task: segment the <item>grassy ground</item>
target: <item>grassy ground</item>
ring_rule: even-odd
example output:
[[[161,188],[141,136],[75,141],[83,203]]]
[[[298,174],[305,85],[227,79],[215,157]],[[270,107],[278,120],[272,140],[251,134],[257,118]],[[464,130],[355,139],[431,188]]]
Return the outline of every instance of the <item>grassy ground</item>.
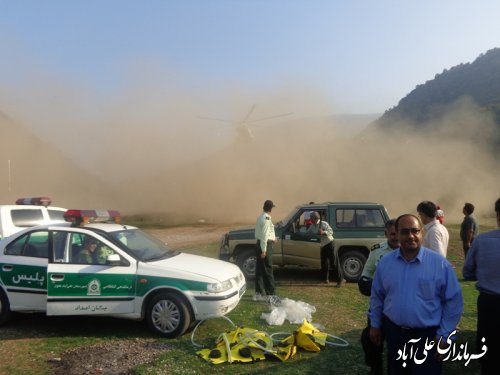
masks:
[[[356,284],[348,284],[338,290],[330,285],[317,284],[313,271],[310,278],[300,283],[280,282],[280,276],[285,270],[277,269],[275,274],[278,281],[277,293],[282,297],[303,301],[315,306],[316,311],[313,315],[313,322],[322,324],[326,332],[347,340],[350,344],[348,348],[329,347],[318,353],[301,352],[293,359],[283,363],[276,360],[268,360],[252,364],[231,364],[211,365],[196,356],[190,333],[176,340],[158,339],[151,335],[141,323],[115,319],[52,318],[41,315],[28,315],[18,316],[7,326],[0,328],[0,374],[51,374],[50,360],[59,357],[65,350],[114,339],[128,339],[133,344],[135,338],[152,338],[159,342],[168,343],[171,349],[161,354],[155,362],[138,366],[135,371],[139,374],[257,374],[275,372],[291,374],[316,374],[320,373],[343,374],[366,374],[369,370],[364,364],[363,353],[359,340],[360,334],[366,323],[365,313],[368,305],[368,298],[361,295]],[[465,309],[460,324],[460,342],[468,342],[468,353],[475,353],[476,305],[477,293],[472,282],[464,282],[461,275],[463,256],[458,234],[459,225],[447,225],[451,239],[447,257],[455,267],[463,290]],[[227,316],[236,324],[270,332],[294,331],[299,326],[286,323],[281,326],[268,326],[260,314],[270,312],[268,304],[252,302],[253,285],[249,283],[247,293],[235,310]],[[211,345],[220,333],[231,328],[223,318],[205,322],[196,333],[195,342]],[[467,367],[464,360],[444,362],[444,374],[476,374],[480,370],[477,361],[472,361]],[[212,243],[184,251],[217,257],[217,244]],[[494,228],[492,222],[487,225],[481,223],[481,231]],[[306,270],[297,270],[297,272],[309,272]]]

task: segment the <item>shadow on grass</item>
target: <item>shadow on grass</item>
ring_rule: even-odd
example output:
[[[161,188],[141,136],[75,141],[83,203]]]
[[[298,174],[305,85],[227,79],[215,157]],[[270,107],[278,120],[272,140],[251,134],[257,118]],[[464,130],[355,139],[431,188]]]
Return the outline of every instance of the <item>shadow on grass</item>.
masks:
[[[0,334],[3,340],[9,340],[71,336],[72,337],[120,338],[151,337],[158,337],[149,331],[146,325],[142,322],[117,318],[103,317],[63,316],[47,316],[43,313],[23,314],[18,313],[14,315],[4,326],[0,327]]]

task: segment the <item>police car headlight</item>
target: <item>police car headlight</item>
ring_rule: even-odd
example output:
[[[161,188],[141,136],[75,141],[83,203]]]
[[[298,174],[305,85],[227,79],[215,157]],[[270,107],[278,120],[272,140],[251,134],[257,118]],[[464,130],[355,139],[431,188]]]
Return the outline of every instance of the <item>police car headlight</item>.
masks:
[[[207,287],[208,292],[214,293],[218,293],[226,291],[232,288],[232,284],[230,280],[228,280],[218,283],[216,283],[208,284]]]

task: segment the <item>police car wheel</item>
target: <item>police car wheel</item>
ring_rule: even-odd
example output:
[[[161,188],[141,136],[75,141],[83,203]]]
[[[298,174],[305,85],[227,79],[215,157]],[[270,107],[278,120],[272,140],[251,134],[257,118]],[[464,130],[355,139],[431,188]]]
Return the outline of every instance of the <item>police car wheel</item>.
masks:
[[[190,316],[188,308],[186,304],[181,297],[169,292],[163,292],[152,298],[148,305],[146,318],[149,328],[154,332],[166,338],[173,338],[183,335],[190,325]]]
[[[239,267],[242,271],[247,281],[248,280],[253,280],[255,276],[256,262],[257,260],[255,252],[255,249],[246,249],[239,254],[237,258],[237,263]]]
[[[10,309],[10,305],[7,297],[3,290],[0,287],[0,325],[4,324],[10,317],[11,313]]]

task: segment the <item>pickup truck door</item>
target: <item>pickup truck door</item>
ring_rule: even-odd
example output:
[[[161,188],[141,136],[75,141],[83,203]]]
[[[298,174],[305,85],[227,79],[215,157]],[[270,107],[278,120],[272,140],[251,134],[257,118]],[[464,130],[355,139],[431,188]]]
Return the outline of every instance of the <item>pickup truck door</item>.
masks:
[[[78,228],[71,228],[71,231],[61,229],[53,232],[53,253],[49,260],[47,274],[47,315],[94,315],[134,313],[136,285],[136,265],[132,258],[124,255],[122,251],[113,244],[97,234],[85,232],[78,232]],[[82,242],[91,235],[95,235],[95,239],[100,247],[104,247],[108,250],[120,255],[121,265],[99,264],[77,264],[80,260],[76,251],[81,251]]]
[[[292,265],[303,265],[313,267],[320,267],[320,236],[315,234],[307,234],[301,218],[302,211],[300,214],[285,227],[282,236],[282,250],[284,263]]]

